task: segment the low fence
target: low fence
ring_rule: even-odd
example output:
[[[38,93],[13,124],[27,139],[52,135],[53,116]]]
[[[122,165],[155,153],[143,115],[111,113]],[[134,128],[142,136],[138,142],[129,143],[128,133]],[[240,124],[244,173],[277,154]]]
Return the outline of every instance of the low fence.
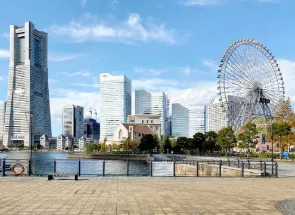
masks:
[[[166,161],[168,160],[146,162],[144,161],[102,160],[88,159],[58,159],[54,160],[50,159],[41,160],[11,159],[0,160],[0,176],[38,176],[55,175],[64,176],[73,174],[77,174],[80,176],[169,176],[173,177],[182,176],[207,177],[265,177],[269,176],[278,177],[278,166],[276,162],[266,161],[234,161],[198,160]]]

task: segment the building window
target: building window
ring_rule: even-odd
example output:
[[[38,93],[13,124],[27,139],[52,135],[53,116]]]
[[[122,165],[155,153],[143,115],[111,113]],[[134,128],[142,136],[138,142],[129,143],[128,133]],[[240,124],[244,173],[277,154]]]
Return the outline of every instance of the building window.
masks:
[[[153,120],[151,120],[151,123],[153,123]]]
[[[142,123],[144,123],[144,120],[142,120]]]
[[[156,130],[158,130],[158,126],[156,126]]]
[[[18,37],[17,52],[17,63],[20,64],[24,64],[25,60],[25,37],[20,37],[19,39]]]
[[[39,65],[40,63],[40,42],[37,40],[35,40],[34,43],[34,59],[35,65]]]
[[[141,137],[141,134],[139,132],[138,136]]]
[[[148,120],[146,120],[146,123],[148,123]]]

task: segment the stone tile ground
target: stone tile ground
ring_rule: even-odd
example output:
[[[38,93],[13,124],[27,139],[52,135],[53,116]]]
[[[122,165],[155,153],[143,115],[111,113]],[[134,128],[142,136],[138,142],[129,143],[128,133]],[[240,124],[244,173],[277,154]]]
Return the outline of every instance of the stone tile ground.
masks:
[[[196,178],[192,177],[186,178],[160,178],[138,177],[99,177],[76,181],[70,180],[61,180],[47,181],[46,178],[28,177],[0,177],[0,214],[73,214],[132,214],[136,215],[141,214],[169,215],[194,214],[229,215],[238,214],[242,215],[259,214],[275,215],[281,213],[277,211],[275,205],[280,201],[288,199],[295,199],[295,178],[275,178],[243,179],[239,178],[231,179],[207,178]]]

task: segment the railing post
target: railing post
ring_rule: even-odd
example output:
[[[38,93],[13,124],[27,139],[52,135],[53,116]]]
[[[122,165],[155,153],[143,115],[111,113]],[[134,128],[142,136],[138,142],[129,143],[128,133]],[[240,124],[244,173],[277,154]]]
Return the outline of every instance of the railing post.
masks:
[[[56,173],[56,160],[54,160],[54,173]]]
[[[79,158],[78,165],[78,175],[80,178],[81,168],[81,163]]]
[[[105,161],[103,161],[103,171],[102,175],[104,178],[105,174]]]
[[[222,161],[220,159],[219,166],[219,177],[223,176],[222,175]]]
[[[129,176],[129,160],[127,160],[127,169],[126,176]]]
[[[264,177],[266,177],[266,162],[264,162]]]
[[[238,168],[240,168],[240,160],[238,158]]]
[[[150,175],[152,178],[153,174],[153,164],[152,166],[153,162],[151,160],[150,167]]]
[[[260,160],[260,169],[262,172],[262,160]]]
[[[173,161],[173,177],[175,177],[175,168],[176,166],[175,161]]]
[[[278,165],[276,161],[275,164],[275,176],[278,177]]]
[[[199,177],[199,164],[197,160],[196,163],[196,177]]]
[[[230,167],[230,159],[228,159],[228,167]]]
[[[2,176],[5,176],[5,165],[6,167],[5,157],[2,162]]]
[[[248,169],[251,169],[250,162],[251,161],[247,160],[248,164]]]
[[[244,177],[244,162],[242,162],[241,169],[241,177]]]
[[[32,161],[33,160],[29,159],[28,172],[28,176],[32,175],[31,174],[32,168],[31,163],[32,165]]]

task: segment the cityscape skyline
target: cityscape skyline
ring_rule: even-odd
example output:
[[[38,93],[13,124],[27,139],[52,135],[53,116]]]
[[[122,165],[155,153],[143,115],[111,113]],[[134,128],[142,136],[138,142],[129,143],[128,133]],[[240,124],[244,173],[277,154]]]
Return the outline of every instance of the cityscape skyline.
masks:
[[[292,30],[285,26],[294,21],[291,15],[287,21],[284,17],[291,13],[290,4],[280,1],[276,3],[261,3],[254,0],[247,3],[230,1],[216,5],[192,6],[179,3],[181,1],[162,1],[159,6],[158,1],[152,1],[146,5],[146,10],[142,9],[138,3],[134,2],[134,6],[120,1],[114,10],[109,4],[111,0],[100,4],[89,0],[83,7],[79,0],[72,4],[77,13],[69,12],[63,15],[57,15],[54,22],[38,18],[39,12],[54,13],[55,9],[47,3],[35,14],[31,14],[26,9],[30,6],[20,3],[20,8],[14,8],[16,15],[10,19],[4,19],[9,10],[0,15],[3,19],[0,25],[0,82],[1,86],[0,99],[5,101],[7,93],[9,42],[7,35],[10,23],[19,25],[30,19],[39,29],[48,29],[49,37],[49,76],[52,123],[52,135],[60,135],[62,126],[61,115],[62,106],[66,104],[76,104],[84,107],[87,116],[89,107],[99,99],[99,73],[108,72],[114,75],[126,75],[133,81],[133,90],[144,89],[153,92],[166,92],[170,100],[170,115],[172,103],[195,105],[206,105],[215,97],[217,66],[223,52],[231,42],[243,37],[252,37],[261,41],[274,53],[285,77],[286,91],[294,105],[295,89],[292,85],[294,66],[295,68],[294,57],[290,48],[295,41],[291,40]],[[128,29],[127,33],[132,33],[132,38],[125,37],[119,38],[108,35],[103,37],[92,34],[84,35],[84,41],[73,38],[71,30],[93,29],[96,24],[107,27],[115,32]],[[165,10],[177,11],[178,19],[172,18]],[[147,34],[147,38],[143,38],[136,26],[141,26]],[[251,17],[242,14],[241,9],[252,9]],[[229,19],[231,20],[230,25],[226,26],[221,30],[219,25]],[[267,19],[274,11],[277,15],[277,20],[271,20]],[[3,7],[11,8],[14,2],[3,2]],[[218,17],[214,24],[206,19],[211,16]],[[260,10],[266,7],[265,17],[260,15]],[[68,7],[69,3],[60,3],[61,8]],[[284,34],[284,39],[277,40],[279,34]],[[273,33],[272,26],[277,25],[277,31]],[[117,14],[111,18],[106,14]],[[77,24],[81,24],[83,28],[79,29]],[[237,28],[241,24],[246,28]],[[259,18],[258,22],[252,21]],[[165,33],[160,38],[161,32]],[[53,0],[53,4],[59,2]],[[67,29],[69,34],[65,35]]]

